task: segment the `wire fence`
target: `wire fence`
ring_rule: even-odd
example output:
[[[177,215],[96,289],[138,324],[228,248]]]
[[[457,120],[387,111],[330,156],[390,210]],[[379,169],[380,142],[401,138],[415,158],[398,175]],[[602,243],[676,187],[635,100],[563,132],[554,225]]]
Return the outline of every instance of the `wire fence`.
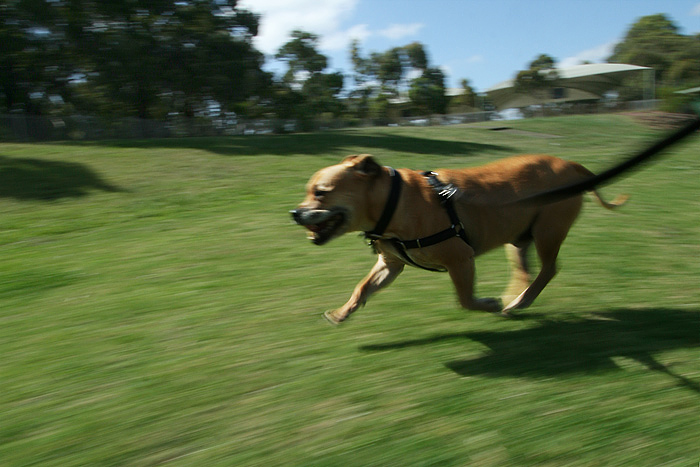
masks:
[[[350,127],[377,126],[381,123],[372,120],[322,119],[300,121],[294,120],[261,119],[247,120],[229,116],[218,118],[197,118],[175,117],[163,121],[132,118],[109,119],[84,115],[60,116],[35,116],[18,113],[0,115],[0,141],[17,141],[24,142],[74,140],[136,139],[246,135],[319,131]],[[652,110],[658,107],[660,100],[611,103],[580,103],[532,108],[522,112],[509,114],[490,111],[455,114],[396,118],[390,121],[384,121],[380,125],[401,126],[427,126],[459,124],[528,117],[628,111]]]

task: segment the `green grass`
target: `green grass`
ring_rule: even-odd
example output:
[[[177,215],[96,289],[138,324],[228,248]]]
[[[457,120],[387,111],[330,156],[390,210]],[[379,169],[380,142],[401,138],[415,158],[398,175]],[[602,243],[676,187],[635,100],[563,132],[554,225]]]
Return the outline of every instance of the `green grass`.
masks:
[[[513,320],[459,309],[448,276],[410,269],[340,328],[325,325],[320,312],[341,305],[375,260],[354,234],[315,248],[286,213],[300,201],[309,174],[349,153],[370,152],[387,165],[420,169],[474,165],[521,152],[549,153],[580,162],[598,172],[659,136],[622,116],[587,116],[507,122],[507,126],[560,138],[488,131],[489,124],[449,127],[345,130],[311,135],[55,144],[0,144],[0,465],[297,465],[301,466],[512,465],[572,465],[689,466],[700,462],[700,208],[700,138],[683,144],[656,163],[602,190],[608,198],[624,191],[632,196],[627,206],[613,214],[589,202],[561,251],[561,272],[532,307]],[[497,250],[477,260],[479,294],[498,295],[508,279],[504,254]]]

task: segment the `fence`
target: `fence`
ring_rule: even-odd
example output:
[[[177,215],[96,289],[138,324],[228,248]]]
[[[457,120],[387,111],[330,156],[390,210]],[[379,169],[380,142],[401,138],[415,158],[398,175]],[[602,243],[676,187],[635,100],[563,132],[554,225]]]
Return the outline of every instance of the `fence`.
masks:
[[[245,135],[279,133],[290,133],[300,131],[320,131],[355,126],[374,126],[372,121],[322,119],[307,121],[265,119],[247,120],[229,117],[216,119],[175,117],[164,121],[149,120],[133,118],[111,119],[78,115],[63,117],[34,116],[23,114],[0,115],[0,140],[17,141],[93,140],[106,139],[138,139],[213,136]],[[521,113],[517,118],[541,116],[647,110],[658,108],[659,100],[613,103],[576,103],[532,109]],[[445,125],[480,122],[504,118],[497,111],[480,112],[419,117],[407,117],[398,119],[388,124],[394,126],[420,126]]]
[[[75,115],[66,117],[54,117],[34,116],[22,114],[0,115],[0,140],[29,141],[75,140],[165,138],[181,136],[203,136],[221,134],[216,131],[216,127],[210,120],[188,119],[161,121],[132,118],[114,119],[106,119],[90,116]]]

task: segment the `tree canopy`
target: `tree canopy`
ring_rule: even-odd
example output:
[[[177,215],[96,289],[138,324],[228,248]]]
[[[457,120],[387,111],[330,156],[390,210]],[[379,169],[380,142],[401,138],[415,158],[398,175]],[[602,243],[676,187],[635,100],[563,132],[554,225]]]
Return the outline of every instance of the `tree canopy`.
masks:
[[[608,62],[615,63],[625,63],[655,68],[657,82],[672,85],[700,85],[700,34],[693,36],[688,36],[681,34],[679,29],[665,14],[657,14],[640,18],[630,27],[622,41],[617,44],[612,55],[608,58]]]
[[[298,30],[294,30],[291,35],[291,40],[283,45],[276,54],[276,58],[284,61],[288,64],[288,69],[282,80],[274,85],[275,90],[274,107],[276,116],[280,118],[295,118],[305,123],[315,115],[330,114],[337,118],[341,113],[344,107],[338,98],[343,88],[344,78],[343,73],[335,72],[324,73],[328,63],[327,57],[318,51],[319,37],[314,34]]]
[[[518,72],[515,78],[515,88],[517,92],[529,94],[537,94],[549,89],[559,76],[555,69],[556,63],[555,59],[545,54],[541,54],[529,64],[529,68]]]
[[[226,108],[233,109],[257,91],[270,78],[261,70],[265,57],[252,46],[252,38],[257,34],[259,17],[237,7],[237,0],[191,0],[187,1],[167,0],[8,0],[0,6],[4,21],[0,21],[0,40],[7,48],[0,55],[0,88],[5,109],[35,113],[51,112],[51,102],[70,102],[75,109],[120,115],[136,115],[143,118],[161,116],[173,110],[189,114],[204,111],[211,100]]]
[[[445,94],[445,75],[438,67],[431,67],[427,53],[423,44],[414,42],[401,47],[395,47],[382,53],[372,52],[369,58],[363,57],[357,41],[353,41],[349,49],[355,72],[355,81],[359,89],[357,93],[364,106],[383,112],[387,109],[388,98],[396,98],[407,95],[418,113],[426,114],[437,113],[446,113],[448,100]],[[366,104],[373,99],[373,105]]]

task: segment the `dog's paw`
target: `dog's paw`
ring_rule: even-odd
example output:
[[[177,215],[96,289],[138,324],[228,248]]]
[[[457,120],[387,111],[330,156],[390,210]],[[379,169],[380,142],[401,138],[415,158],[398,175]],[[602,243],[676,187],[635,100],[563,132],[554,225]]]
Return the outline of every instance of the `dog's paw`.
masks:
[[[520,297],[519,297],[514,300],[510,302],[507,306],[503,308],[502,313],[504,314],[508,314],[513,311],[518,310],[522,310],[528,307],[531,303],[527,302]]]
[[[328,310],[323,313],[323,317],[325,318],[327,322],[334,326],[337,326],[341,324],[344,319],[338,319],[334,314],[334,310]]]
[[[478,303],[479,309],[489,312],[493,313],[500,312],[503,306],[501,300],[494,298],[483,298],[475,301]]]

